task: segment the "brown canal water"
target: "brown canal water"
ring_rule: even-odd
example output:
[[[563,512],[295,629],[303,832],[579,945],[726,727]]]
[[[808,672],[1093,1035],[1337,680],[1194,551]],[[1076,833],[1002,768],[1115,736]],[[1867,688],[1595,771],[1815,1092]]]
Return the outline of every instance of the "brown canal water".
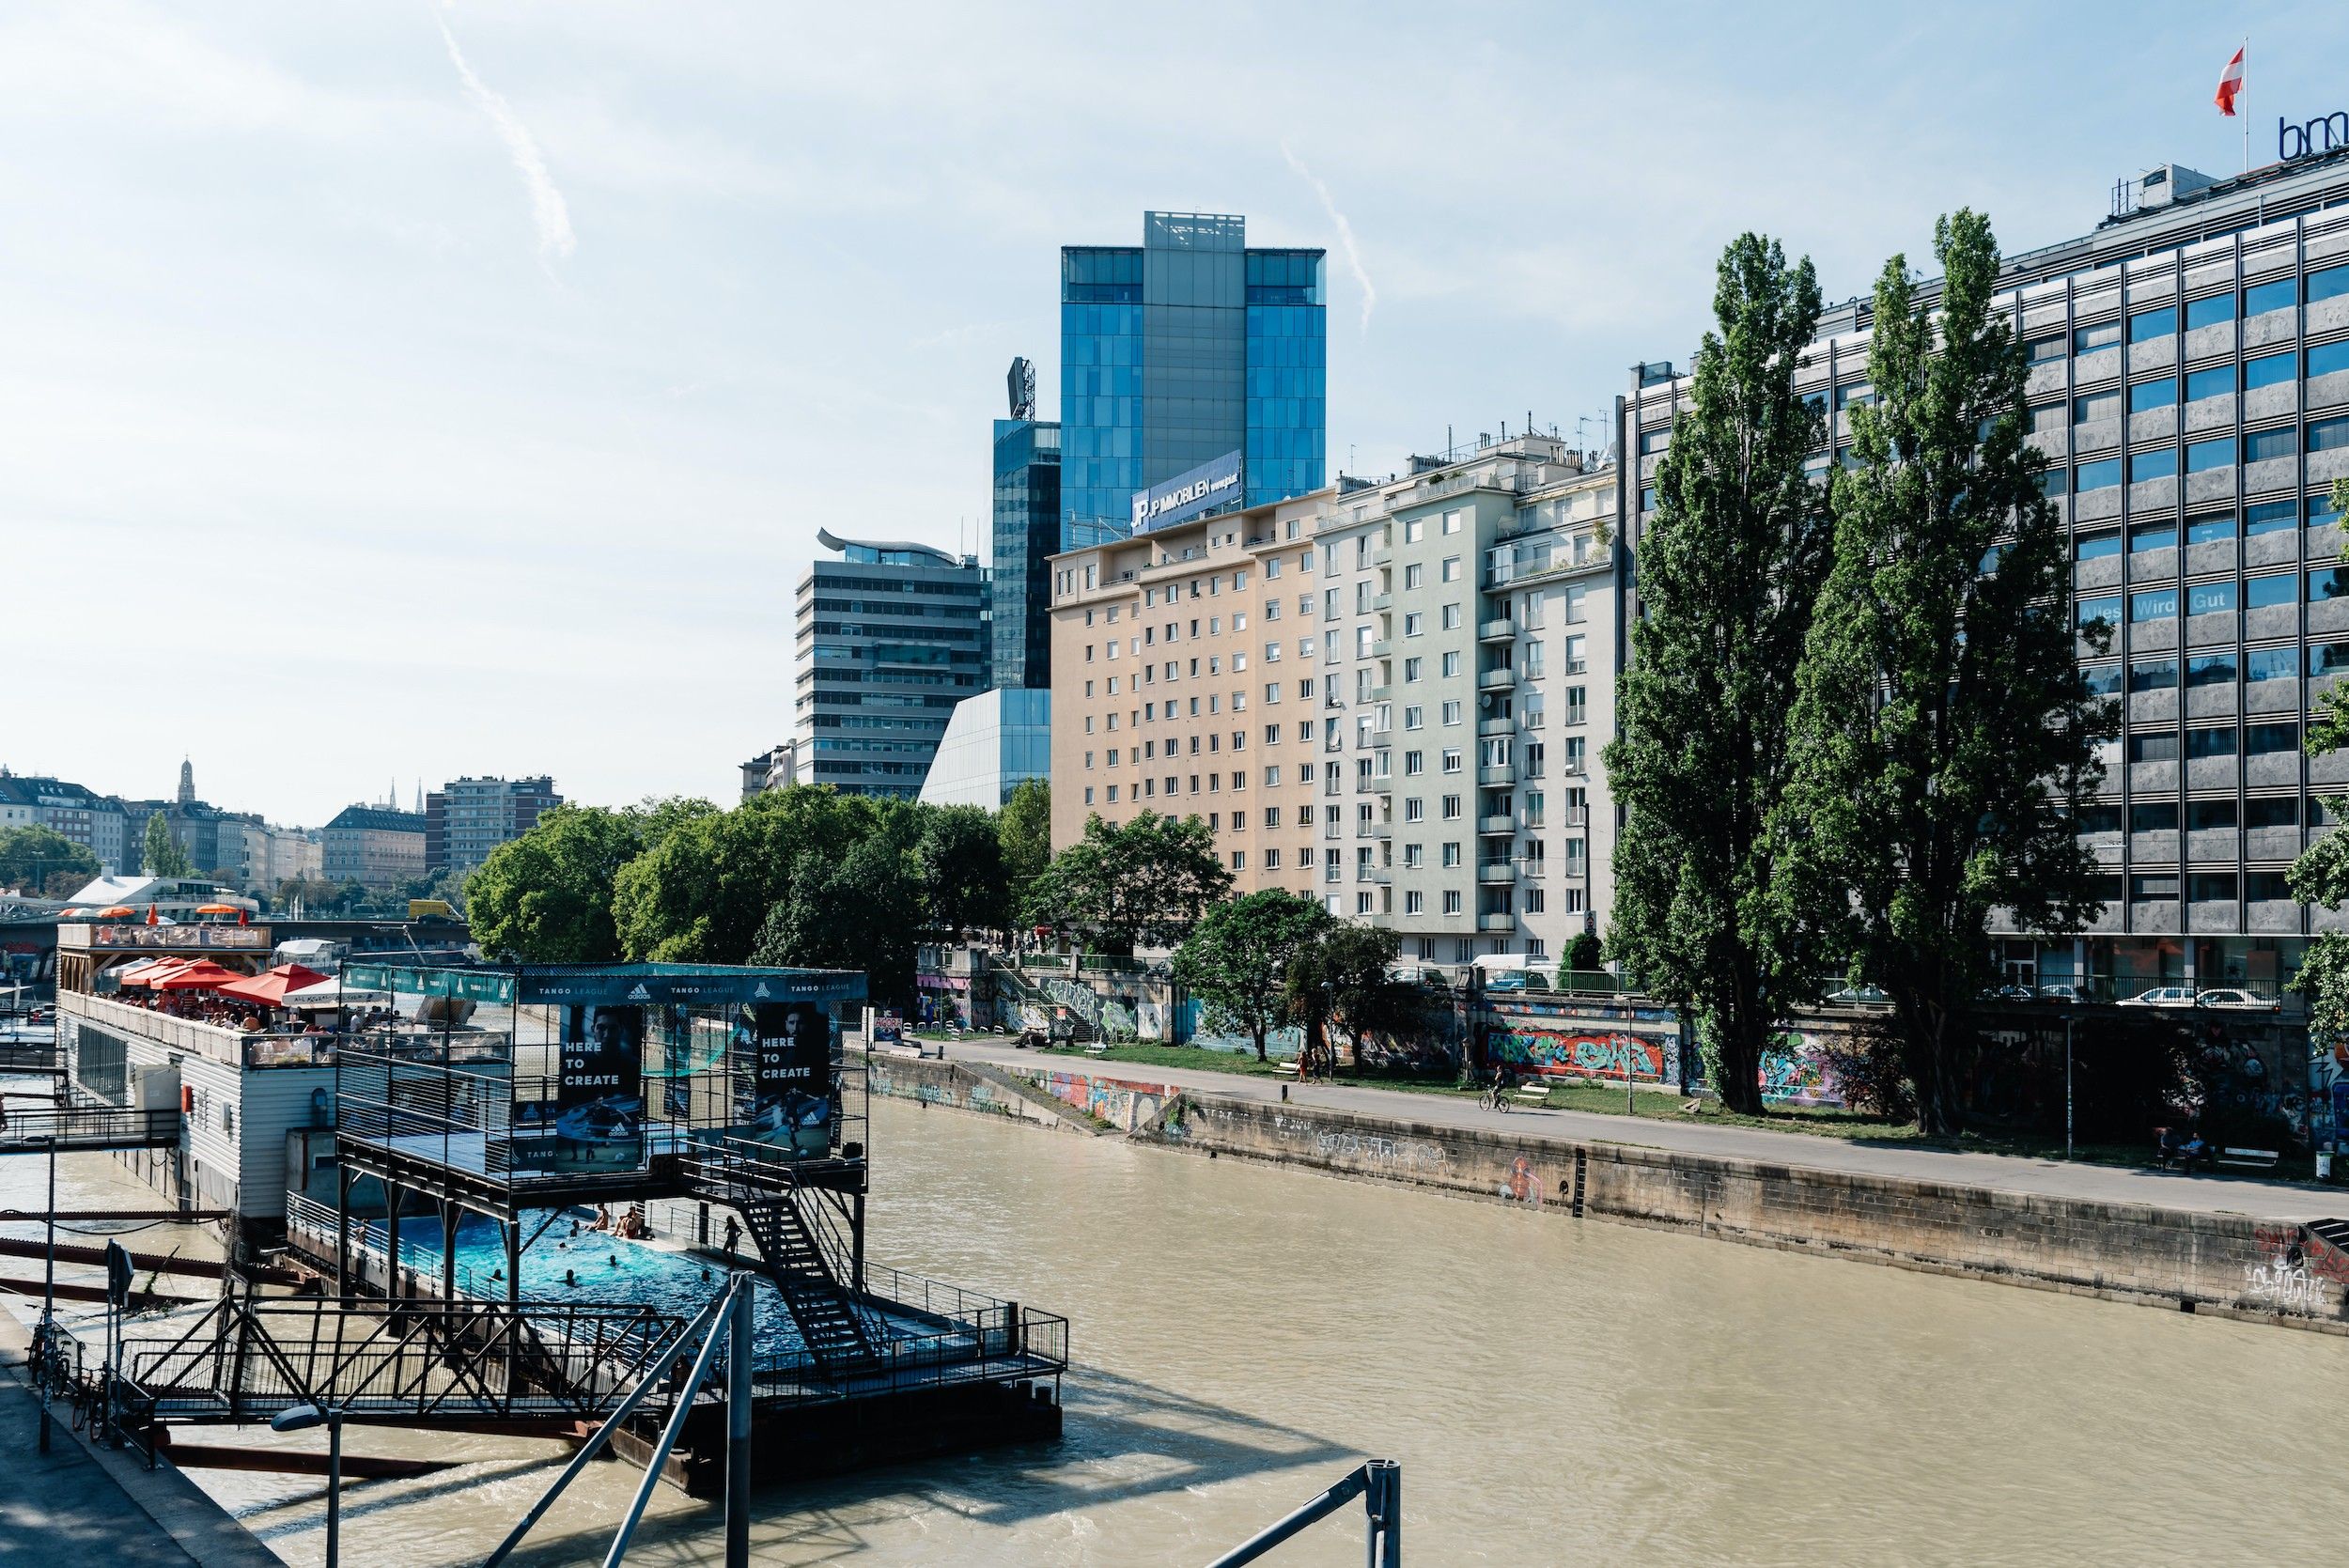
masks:
[[[1786,1254],[1018,1126],[885,1101],[874,1106],[876,1257],[1069,1315],[1079,1362],[1067,1384],[1067,1438],[1056,1446],[910,1466],[759,1494],[754,1556],[773,1564],[1197,1564],[1237,1543],[1373,1454],[1403,1463],[1406,1560],[1426,1564],[2262,1563],[2337,1556],[2349,1426],[2349,1341]],[[344,1561],[405,1567],[477,1562],[551,1478],[562,1455],[552,1445],[366,1430],[352,1451],[464,1458],[463,1467],[416,1481],[355,1483],[345,1498]],[[319,1483],[296,1477],[191,1472],[289,1562],[317,1564],[323,1549]],[[599,1560],[635,1479],[622,1465],[595,1466],[515,1560],[540,1565]],[[650,1565],[720,1562],[716,1514],[664,1487],[629,1560]],[[1360,1511],[1329,1521],[1267,1560],[1301,1567],[1361,1561]],[[19,1197],[34,1162],[14,1160],[2,1191]]]

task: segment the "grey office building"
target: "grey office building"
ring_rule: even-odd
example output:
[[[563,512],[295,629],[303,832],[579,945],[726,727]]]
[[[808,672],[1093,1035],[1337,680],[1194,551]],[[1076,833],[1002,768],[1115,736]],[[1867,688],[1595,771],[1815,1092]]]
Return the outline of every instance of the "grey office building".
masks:
[[[797,587],[793,756],[795,783],[833,785],[849,792],[916,799],[955,706],[989,683],[984,576],[975,556],[957,556],[917,543],[848,540],[819,530],[817,541],[840,558],[817,560]]]
[[[2038,985],[2074,981],[2123,997],[2160,985],[2238,986],[2270,996],[2295,974],[2310,934],[2349,922],[2341,910],[2311,910],[2292,900],[2284,872],[2304,846],[2334,825],[2319,798],[2349,784],[2349,755],[2308,759],[2300,743],[2315,697],[2349,669],[2349,574],[2327,489],[2349,470],[2349,151],[2292,160],[2222,180],[2167,165],[2118,187],[2112,214],[2090,235],[2010,257],[2000,298],[2032,360],[2028,394],[2034,442],[2048,458],[2047,484],[2071,536],[2077,618],[2113,626],[2111,650],[2082,662],[2123,714],[2099,798],[2076,803],[2077,830],[2105,861],[2106,912],[2092,928],[2066,940],[2002,939],[2009,976]],[[1630,543],[1632,594],[1640,533],[1686,381],[1667,364],[1635,371],[1618,434],[1639,465],[1640,483],[1625,486],[1618,533]],[[1801,383],[1831,409],[1835,462],[1849,441],[1849,405],[1864,397],[1871,307],[1862,300],[1828,312]]]

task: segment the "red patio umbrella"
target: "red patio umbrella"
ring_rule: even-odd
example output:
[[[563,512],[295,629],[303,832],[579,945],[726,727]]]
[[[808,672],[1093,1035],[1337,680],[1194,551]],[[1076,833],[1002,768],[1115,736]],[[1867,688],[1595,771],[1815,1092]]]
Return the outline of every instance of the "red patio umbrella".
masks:
[[[116,971],[117,981],[126,984],[143,984],[145,975],[170,960],[152,958],[136,961]]]
[[[217,988],[220,994],[258,1002],[274,1007],[283,1006],[287,993],[324,981],[330,977],[296,963],[286,963],[274,967],[261,974],[222,985]]]
[[[224,985],[245,977],[207,958],[188,964],[175,972],[149,982],[157,989],[169,991],[191,990],[213,990]]]
[[[143,986],[151,986],[195,961],[182,958],[163,958],[149,961],[137,969],[136,977],[126,982]]]

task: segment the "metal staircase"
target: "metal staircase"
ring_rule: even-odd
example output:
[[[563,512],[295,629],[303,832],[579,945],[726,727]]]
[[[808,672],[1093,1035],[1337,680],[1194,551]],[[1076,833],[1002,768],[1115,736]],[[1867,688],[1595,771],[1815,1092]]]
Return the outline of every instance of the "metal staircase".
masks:
[[[881,1333],[877,1320],[844,1279],[855,1267],[848,1247],[835,1235],[821,1210],[822,1198],[799,1183],[787,1163],[723,1156],[694,1160],[689,1165],[697,1197],[736,1209],[757,1250],[761,1271],[772,1280],[809,1355],[827,1376],[848,1376],[877,1368]]]

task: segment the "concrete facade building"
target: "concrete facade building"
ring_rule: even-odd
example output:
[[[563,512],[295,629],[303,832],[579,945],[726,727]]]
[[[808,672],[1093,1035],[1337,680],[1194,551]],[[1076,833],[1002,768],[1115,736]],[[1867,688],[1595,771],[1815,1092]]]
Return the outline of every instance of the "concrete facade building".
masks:
[[[324,879],[337,883],[354,880],[372,891],[383,891],[424,877],[428,870],[425,815],[380,806],[355,805],[345,808],[320,831],[320,870]]]
[[[912,799],[917,796],[957,704],[987,688],[988,665],[984,577],[975,556],[959,557],[918,544],[847,539],[819,529],[817,541],[841,558],[816,561],[798,585],[792,777],[799,783],[831,784],[847,791]]]
[[[2009,257],[1999,302],[2030,354],[2029,417],[2072,549],[2075,618],[2113,627],[2109,652],[2080,651],[2093,688],[2119,705],[2123,730],[2107,749],[2103,793],[2075,803],[2077,831],[2107,866],[2104,918],[2077,938],[2001,943],[2009,978],[2027,984],[2072,983],[2123,997],[2160,985],[2244,986],[2271,996],[2295,974],[2310,934],[2349,923],[2349,913],[2310,909],[2292,900],[2284,872],[2302,849],[2334,826],[2322,799],[2349,782],[2349,755],[2305,756],[2304,721],[2319,694],[2349,673],[2349,577],[2328,486],[2349,472],[2349,151],[2296,160],[2218,180],[2168,165],[2121,188],[2113,216],[2088,236]],[[1617,529],[1634,555],[1687,380],[1663,363],[1641,367],[1621,405],[1619,438],[1640,473],[1621,499]],[[1832,450],[1817,458],[1821,473],[1848,448],[1851,403],[1865,397],[1871,304],[1858,300],[1827,312],[1799,383],[1831,411]]]
[[[740,799],[745,801],[768,790],[785,787],[793,782],[796,764],[796,744],[786,739],[739,765],[741,775]]]
[[[86,849],[99,861],[102,872],[134,869],[129,817],[121,800],[98,794],[82,785],[49,777],[16,775],[0,768],[0,827],[44,826]]]
[[[1616,480],[1552,437],[1522,436],[1442,458],[1414,459],[1412,474],[1378,485],[1348,480],[1307,497],[1194,520],[1054,560],[1053,844],[1074,840],[1091,813],[1123,822],[1143,809],[1206,817],[1241,892],[1278,886],[1322,900],[1331,912],[1395,928],[1407,958],[1455,965],[1486,953],[1555,956],[1608,900],[1611,813],[1596,812],[1596,753],[1610,731],[1616,642],[1611,521]]]
[[[429,870],[469,871],[479,866],[498,846],[526,833],[542,814],[562,803],[550,776],[518,779],[466,777],[445,783],[440,791],[427,794],[425,804],[426,859]]]

